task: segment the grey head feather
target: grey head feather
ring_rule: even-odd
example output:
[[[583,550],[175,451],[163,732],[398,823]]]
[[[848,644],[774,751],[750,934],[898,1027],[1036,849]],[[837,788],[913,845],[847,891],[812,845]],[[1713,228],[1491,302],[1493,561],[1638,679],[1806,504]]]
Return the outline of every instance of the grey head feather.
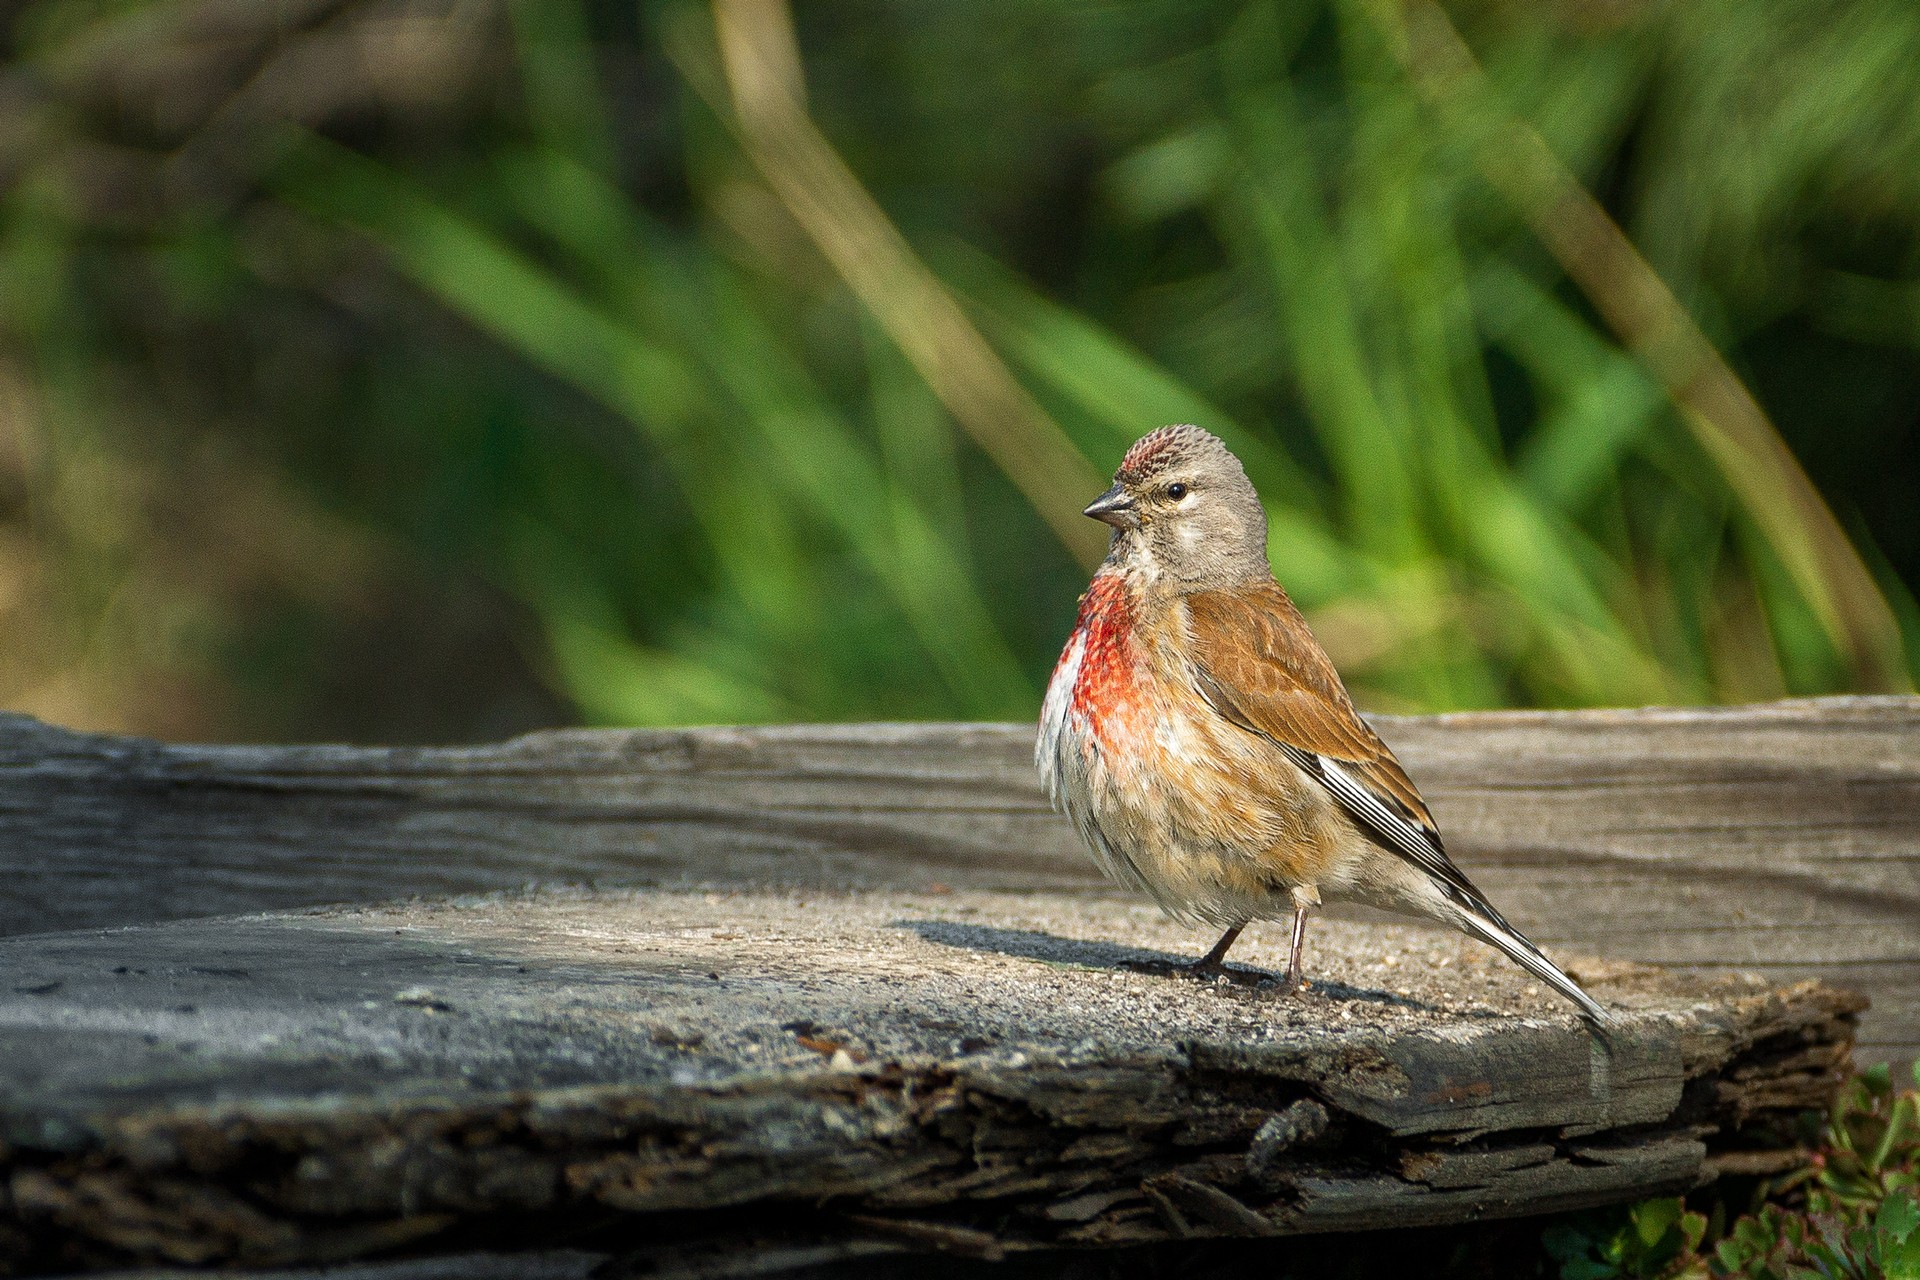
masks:
[[[1240,461],[1217,436],[1195,425],[1178,424],[1160,428],[1139,439],[1126,453],[1107,498],[1096,504],[1099,517],[1116,524],[1110,563],[1150,569],[1155,578],[1186,592],[1224,588],[1269,579],[1266,514]]]

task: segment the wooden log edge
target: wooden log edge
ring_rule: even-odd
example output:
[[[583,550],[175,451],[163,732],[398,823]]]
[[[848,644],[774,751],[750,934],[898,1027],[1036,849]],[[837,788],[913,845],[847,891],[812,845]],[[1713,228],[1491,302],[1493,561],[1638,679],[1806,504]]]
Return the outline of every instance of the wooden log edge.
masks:
[[[1684,1190],[1778,1153],[1771,1121],[1828,1102],[1843,1072],[1863,999],[1819,983],[1685,982],[1648,970],[1587,962],[1582,973],[1605,989],[1649,992],[1606,1082],[1595,1084],[1596,1051],[1568,1018],[1545,1024],[1437,1015],[1410,1034],[1347,1026],[1259,1045],[1240,1038],[1188,1037],[1159,1051],[1086,1043],[860,1059],[825,1040],[814,1068],[738,1071],[721,1080],[384,1094],[297,1093],[231,1104],[0,1108],[0,1266],[21,1273],[114,1265],[287,1266],[493,1240],[523,1248],[564,1243],[588,1221],[621,1220],[630,1260],[696,1257],[743,1268],[798,1251],[941,1251],[988,1256],[1014,1251],[1373,1229],[1545,1212]],[[428,996],[400,993],[427,1020],[436,1016]],[[390,935],[377,911],[361,934]],[[1020,968],[1050,981],[1046,962]]]

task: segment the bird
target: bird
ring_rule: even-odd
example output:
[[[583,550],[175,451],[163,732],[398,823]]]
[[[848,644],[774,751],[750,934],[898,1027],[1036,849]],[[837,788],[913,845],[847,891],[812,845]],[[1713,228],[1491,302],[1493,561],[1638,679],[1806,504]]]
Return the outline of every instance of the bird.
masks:
[[[1252,921],[1292,918],[1285,991],[1299,992],[1308,913],[1325,902],[1348,901],[1442,922],[1492,945],[1572,1003],[1603,1045],[1611,1043],[1612,1015],[1501,915],[1450,859],[1431,811],[1389,747],[1361,717],[1333,664],[1271,570],[1266,512],[1240,461],[1217,436],[1193,424],[1154,429],[1128,448],[1109,487],[1083,513],[1112,526],[1110,548],[1084,595],[1044,698],[1034,757],[1045,789],[1110,879],[1149,896],[1176,920],[1225,929],[1216,946],[1182,971],[1194,977],[1219,977],[1229,948]]]

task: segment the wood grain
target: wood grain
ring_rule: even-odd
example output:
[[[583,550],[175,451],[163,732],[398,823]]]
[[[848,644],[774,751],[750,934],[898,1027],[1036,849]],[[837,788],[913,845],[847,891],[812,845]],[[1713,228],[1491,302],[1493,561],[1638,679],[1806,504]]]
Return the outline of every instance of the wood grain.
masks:
[[[1460,863],[1503,910],[1544,945],[1705,971],[1817,976],[1865,991],[1876,1003],[1861,1032],[1862,1060],[1911,1060],[1920,1049],[1920,698],[1813,699],[1743,708],[1472,715],[1398,720],[1382,728],[1429,797]]]
[[[562,882],[1062,887],[1100,883],[1066,825],[1047,810],[1033,777],[1029,726],[917,724],[547,733],[493,746],[453,749],[183,746],[72,734],[16,716],[0,718],[0,933],[106,926],[207,914]],[[1456,859],[1514,921],[1548,947],[1723,972],[1824,976],[1866,991],[1877,1003],[1861,1029],[1862,1057],[1911,1059],[1920,1042],[1920,698],[1843,698],[1733,708],[1483,714],[1374,720],[1431,803]]]
[[[1289,999],[1271,982],[1285,962],[1278,940],[1249,939],[1238,983],[1157,978],[1122,965],[1177,956],[1188,935],[1132,899],[1055,891],[549,891],[33,936],[0,944],[0,1274],[155,1264],[273,1266],[333,1261],[395,1248],[554,1247],[617,1220],[638,1249],[619,1274],[657,1274],[663,1253],[729,1254],[746,1270],[806,1250],[1006,1251],[1457,1222],[1583,1206],[1693,1187],[1730,1156],[1751,1161],[1777,1113],[1827,1100],[1847,1054],[1858,1000],[1822,985],[1683,977],[1648,967],[1584,962],[1595,994],[1620,1012],[1616,1049],[1603,1054],[1570,1011],[1463,937],[1344,921],[1316,934],[1313,992]]]

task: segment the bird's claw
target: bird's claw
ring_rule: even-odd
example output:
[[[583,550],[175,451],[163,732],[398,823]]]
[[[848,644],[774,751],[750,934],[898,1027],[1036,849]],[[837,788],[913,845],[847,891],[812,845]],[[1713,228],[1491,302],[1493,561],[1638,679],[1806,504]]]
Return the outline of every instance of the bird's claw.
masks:
[[[1236,976],[1222,963],[1201,960],[1181,965],[1170,966],[1172,975],[1202,982],[1209,982],[1223,978],[1231,980]]]
[[[1271,979],[1259,973],[1229,967],[1219,962],[1198,961],[1186,963],[1144,960],[1121,961],[1119,967],[1125,970],[1160,977],[1169,977],[1204,983],[1209,983],[1222,979],[1240,986],[1257,986],[1269,983]]]

